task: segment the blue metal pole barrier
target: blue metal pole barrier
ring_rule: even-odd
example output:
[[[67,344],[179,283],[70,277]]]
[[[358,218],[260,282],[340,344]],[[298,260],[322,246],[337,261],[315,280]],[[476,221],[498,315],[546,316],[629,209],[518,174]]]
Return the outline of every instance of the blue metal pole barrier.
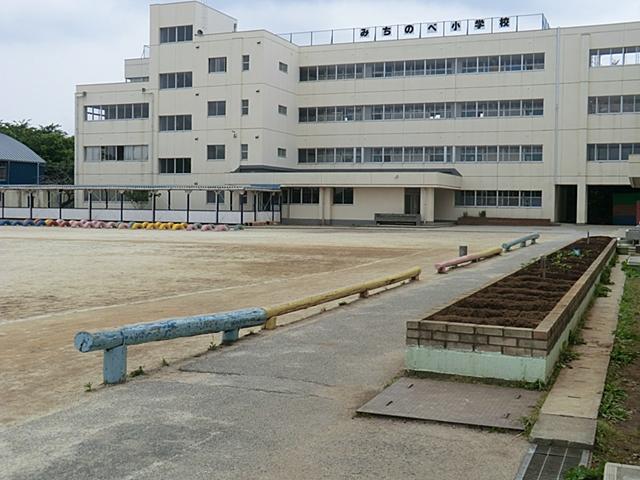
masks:
[[[529,240],[531,245],[535,244],[537,239],[540,237],[540,233],[532,233],[519,238],[502,244],[502,249],[506,252],[510,251],[511,248],[519,244],[521,248],[525,247],[527,246],[526,242]]]
[[[248,308],[239,310],[209,315],[194,316],[128,326],[117,330],[92,333],[86,332],[77,333],[74,340],[74,345],[79,351],[85,353],[104,349],[103,375],[105,384],[121,383],[125,381],[127,372],[127,346],[145,343],[199,335],[211,333],[223,332],[223,343],[232,343],[238,339],[239,329],[263,325],[268,319],[266,310],[262,308]]]

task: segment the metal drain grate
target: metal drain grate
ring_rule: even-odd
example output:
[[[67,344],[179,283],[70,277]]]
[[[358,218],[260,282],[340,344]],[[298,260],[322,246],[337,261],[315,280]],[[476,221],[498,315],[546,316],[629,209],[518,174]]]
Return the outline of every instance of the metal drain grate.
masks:
[[[578,448],[540,445],[532,445],[524,459],[518,474],[514,480],[562,480],[566,472],[570,469],[579,465],[587,465],[589,458],[589,452]]]

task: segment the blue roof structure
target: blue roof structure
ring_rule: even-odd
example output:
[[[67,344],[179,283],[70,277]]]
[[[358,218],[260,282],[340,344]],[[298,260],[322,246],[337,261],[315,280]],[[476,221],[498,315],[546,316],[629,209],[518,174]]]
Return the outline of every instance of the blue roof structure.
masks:
[[[9,161],[29,163],[45,163],[45,161],[33,151],[25,145],[18,141],[4,134],[0,133],[0,161]]]

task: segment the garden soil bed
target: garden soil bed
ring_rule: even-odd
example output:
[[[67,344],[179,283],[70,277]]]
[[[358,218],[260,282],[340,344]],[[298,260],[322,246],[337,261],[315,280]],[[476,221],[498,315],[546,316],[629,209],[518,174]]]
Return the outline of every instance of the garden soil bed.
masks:
[[[430,317],[430,321],[529,328],[535,328],[540,323],[590,266],[611,241],[610,237],[599,236],[579,240],[547,256],[543,272],[543,260],[541,259],[465,298]]]

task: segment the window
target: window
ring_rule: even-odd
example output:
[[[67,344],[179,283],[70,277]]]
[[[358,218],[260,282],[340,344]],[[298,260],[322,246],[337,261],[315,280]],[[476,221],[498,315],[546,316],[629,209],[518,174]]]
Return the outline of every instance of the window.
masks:
[[[341,79],[354,79],[356,72],[356,68],[354,64],[346,64],[342,65],[337,65],[337,74],[336,78],[340,80]]]
[[[333,204],[342,205],[353,205],[353,188],[342,187],[338,187],[333,189]]]
[[[282,115],[287,115],[287,107],[282,105],[278,105],[278,113]]]
[[[521,191],[521,207],[542,207],[542,191]]]
[[[497,192],[494,190],[480,190],[476,192],[476,206],[484,206],[493,207],[497,206]]]
[[[590,50],[590,67],[604,67],[640,64],[640,46],[632,46],[630,47],[604,48],[600,49],[594,49]]]
[[[128,77],[126,78],[126,82],[131,83],[138,83],[147,82],[149,81],[149,77],[147,76],[142,76],[138,77]]]
[[[277,149],[277,156],[280,158],[286,158],[287,154],[287,152],[285,148],[279,147]]]
[[[319,188],[305,187],[306,188],[295,187],[285,190],[283,197],[289,204],[319,204]]]
[[[425,115],[425,104],[405,104],[404,108],[405,110],[405,119],[424,119]]]
[[[500,145],[499,148],[499,162],[520,162],[520,145]]]
[[[540,70],[544,69],[545,53],[528,53],[522,54],[433,59],[417,59],[351,64],[328,65],[299,67],[299,78],[301,82],[307,81],[364,78],[371,78],[428,75],[448,75],[453,74],[484,73]],[[635,50],[628,55],[635,62],[640,63]]]
[[[159,158],[159,164],[160,174],[180,174],[191,173],[191,158]]]
[[[217,144],[215,145],[207,145],[207,160],[225,160],[225,144]]]
[[[250,55],[242,55],[242,71],[249,71],[250,67]]]
[[[313,66],[311,67],[300,67],[299,70],[300,76],[299,78],[301,82],[306,81],[314,81],[318,79],[318,66]]]
[[[227,71],[227,57],[215,57],[208,59],[208,69],[209,73],[223,73]]]
[[[192,72],[176,72],[172,73],[161,73],[159,79],[160,89],[187,88],[192,87]]]
[[[369,63],[365,64],[364,71],[364,76],[367,78],[379,78],[384,76],[384,62],[379,62],[377,63]]]
[[[498,191],[498,205],[502,207],[518,207],[520,202],[519,198],[519,191]]]
[[[207,204],[224,204],[225,202],[225,192],[223,191],[212,191],[210,190],[206,192],[206,200]]]
[[[177,42],[192,41],[193,35],[193,25],[184,25],[186,26],[164,27],[160,28],[160,44]]]
[[[502,55],[500,58],[500,71],[522,71],[522,59],[523,55],[519,54],[513,55]]]
[[[497,146],[476,146],[476,162],[497,162]]]
[[[247,99],[242,99],[241,102],[241,115],[248,115],[249,113],[249,100]]]
[[[424,147],[404,147],[404,162],[424,162]]]
[[[6,162],[0,162],[0,182],[6,182],[8,178],[8,163]]]
[[[249,152],[249,145],[247,144],[241,144],[241,150],[240,148],[241,154],[240,160],[248,160]]]
[[[589,97],[588,102],[588,114],[601,114],[636,113],[640,113],[640,95],[617,95],[613,96],[609,96]]]
[[[521,116],[521,100],[506,100],[504,101],[500,101],[499,105],[500,107],[500,116],[506,117],[513,116]]]
[[[137,103],[133,104],[120,104],[85,106],[85,121],[96,121],[120,119],[140,119],[149,117],[149,103]]]
[[[537,53],[533,54],[523,54],[522,70],[537,70],[544,69],[544,53]]]
[[[160,131],[187,131],[192,129],[192,115],[171,115],[169,116],[159,116],[159,127]]]
[[[529,162],[527,161],[541,162],[543,159],[543,145],[522,145],[522,161]]]
[[[284,73],[288,73],[288,66],[286,63],[280,62],[279,63],[279,70]]]
[[[621,144],[587,144],[587,161],[627,161],[630,155],[636,155],[640,154],[640,143],[625,143]]]
[[[85,162],[118,161],[134,161],[139,162],[148,160],[148,145],[117,145],[115,146],[88,146],[84,148],[85,156],[84,158]]]
[[[396,105],[384,105],[384,120],[400,120],[404,118],[404,105],[400,104]]]
[[[307,149],[303,148],[298,150],[298,163],[315,163],[316,161],[316,153],[315,149]]]
[[[454,204],[457,207],[542,207],[542,191],[510,191],[480,190],[476,191],[472,190],[455,191]]]
[[[223,101],[212,101],[208,102],[208,116],[226,116],[226,101],[222,100]]]
[[[393,61],[391,62],[385,62],[385,77],[401,76],[405,76],[405,61]]]

